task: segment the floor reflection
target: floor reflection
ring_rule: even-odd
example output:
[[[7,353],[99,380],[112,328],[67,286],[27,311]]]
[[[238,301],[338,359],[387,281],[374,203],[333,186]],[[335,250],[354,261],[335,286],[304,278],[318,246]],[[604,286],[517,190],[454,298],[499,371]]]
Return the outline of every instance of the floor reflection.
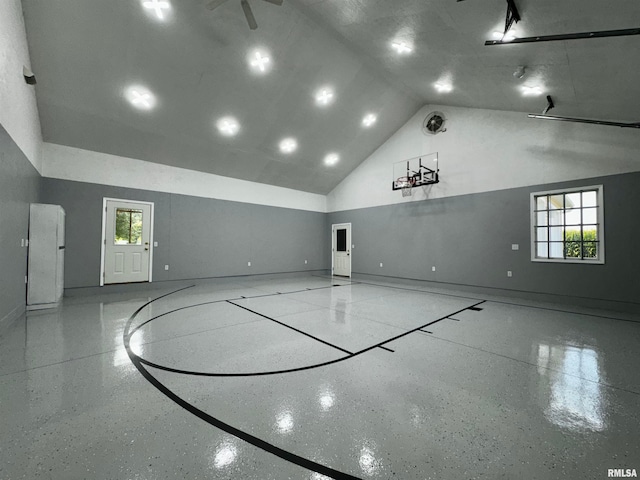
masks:
[[[321,410],[325,412],[331,409],[335,403],[336,399],[333,391],[330,387],[326,387],[320,391],[318,400],[320,405]]]
[[[379,461],[376,457],[373,449],[366,445],[361,448],[359,459],[359,463],[360,467],[365,474],[371,476],[377,473],[381,470],[381,465]]]
[[[276,428],[279,433],[284,434],[290,433],[293,429],[294,425],[294,419],[292,413],[288,411],[285,411],[280,413],[277,417],[276,422]]]
[[[233,442],[229,440],[225,440],[217,447],[210,464],[214,469],[223,469],[229,466],[235,461],[238,454],[237,448]]]
[[[548,420],[558,426],[574,431],[601,431],[605,429],[605,400],[601,383],[601,371],[598,354],[594,349],[587,347],[580,347],[568,345],[558,345],[538,344],[538,371],[541,376],[549,378],[550,384],[549,401],[544,413]]]

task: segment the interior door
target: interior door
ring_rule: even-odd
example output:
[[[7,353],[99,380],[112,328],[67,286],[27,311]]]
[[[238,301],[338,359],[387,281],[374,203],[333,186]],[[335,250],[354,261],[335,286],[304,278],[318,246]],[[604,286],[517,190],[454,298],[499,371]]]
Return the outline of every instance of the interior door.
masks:
[[[339,224],[332,226],[332,241],[333,263],[333,275],[344,276],[351,276],[351,224]]]
[[[64,210],[61,206],[58,210],[57,235],[57,258],[56,273],[57,277],[56,282],[56,298],[58,299],[62,298],[64,290],[64,283],[65,237],[65,220],[66,216]]]
[[[104,265],[104,283],[107,284],[149,281],[150,254],[151,250],[150,242],[151,222],[151,204],[107,200],[106,205]]]

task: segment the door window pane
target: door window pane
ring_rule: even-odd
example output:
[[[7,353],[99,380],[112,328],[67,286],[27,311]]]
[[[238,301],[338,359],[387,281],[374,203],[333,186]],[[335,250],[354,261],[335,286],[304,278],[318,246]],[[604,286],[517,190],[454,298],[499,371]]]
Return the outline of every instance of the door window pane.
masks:
[[[336,232],[337,239],[336,244],[337,242],[337,251],[341,252],[345,252],[347,249],[347,240],[346,229],[338,229]]]
[[[143,211],[141,210],[117,208],[115,216],[115,233],[114,244],[119,245],[142,245],[142,237]]]

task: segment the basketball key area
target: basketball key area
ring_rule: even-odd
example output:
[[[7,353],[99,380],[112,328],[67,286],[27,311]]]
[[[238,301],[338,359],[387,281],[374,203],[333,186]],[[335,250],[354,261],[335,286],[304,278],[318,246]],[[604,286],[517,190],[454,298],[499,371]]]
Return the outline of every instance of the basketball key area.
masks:
[[[640,338],[640,325],[627,318],[568,310],[531,303],[518,305],[501,298],[476,297],[467,293],[429,288],[419,282],[394,283],[379,277],[364,277],[351,280],[316,276],[279,276],[190,285],[151,300],[133,314],[124,330],[124,342],[133,365],[154,388],[189,415],[182,426],[167,433],[180,438],[204,435],[210,466],[222,478],[416,478],[500,478],[550,478],[567,469],[586,477],[608,462],[615,446],[633,436],[630,425],[638,423],[637,404],[640,386],[631,372],[628,353]],[[638,457],[640,448],[627,443],[626,454]]]

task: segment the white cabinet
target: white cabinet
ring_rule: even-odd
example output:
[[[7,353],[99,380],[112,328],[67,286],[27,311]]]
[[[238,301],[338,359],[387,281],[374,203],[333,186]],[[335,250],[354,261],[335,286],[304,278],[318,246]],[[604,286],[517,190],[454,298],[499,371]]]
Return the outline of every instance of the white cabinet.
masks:
[[[56,307],[63,294],[64,282],[65,224],[65,213],[63,208],[57,205],[37,204],[30,204],[29,236],[28,277],[27,309],[31,310]]]

